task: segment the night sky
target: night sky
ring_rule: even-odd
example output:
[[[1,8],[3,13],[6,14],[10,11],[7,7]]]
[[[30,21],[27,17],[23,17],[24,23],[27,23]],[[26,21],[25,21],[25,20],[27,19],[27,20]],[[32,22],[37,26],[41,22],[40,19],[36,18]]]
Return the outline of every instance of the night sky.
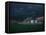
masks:
[[[28,4],[24,4],[14,3],[10,3],[9,7],[10,15],[10,16],[15,17],[17,18],[15,19],[23,19],[27,17],[34,17],[32,18],[36,17],[43,16],[43,5],[38,5]]]

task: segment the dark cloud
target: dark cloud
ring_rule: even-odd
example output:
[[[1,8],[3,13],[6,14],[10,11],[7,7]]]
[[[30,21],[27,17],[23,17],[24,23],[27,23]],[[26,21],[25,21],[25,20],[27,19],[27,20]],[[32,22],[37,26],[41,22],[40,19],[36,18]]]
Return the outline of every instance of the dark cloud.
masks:
[[[29,16],[33,16],[34,15],[39,16],[43,15],[43,6],[42,5],[38,5],[26,4],[16,4],[12,3],[14,4],[10,4],[10,16],[23,16],[21,15]]]

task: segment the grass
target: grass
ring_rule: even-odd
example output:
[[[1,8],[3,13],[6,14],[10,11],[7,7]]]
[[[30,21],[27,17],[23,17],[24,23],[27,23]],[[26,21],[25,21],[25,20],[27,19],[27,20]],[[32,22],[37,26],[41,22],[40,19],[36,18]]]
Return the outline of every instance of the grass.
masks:
[[[14,24],[10,24],[10,32],[17,32],[28,31],[42,31],[43,29],[43,25],[41,24],[20,24],[12,23]]]

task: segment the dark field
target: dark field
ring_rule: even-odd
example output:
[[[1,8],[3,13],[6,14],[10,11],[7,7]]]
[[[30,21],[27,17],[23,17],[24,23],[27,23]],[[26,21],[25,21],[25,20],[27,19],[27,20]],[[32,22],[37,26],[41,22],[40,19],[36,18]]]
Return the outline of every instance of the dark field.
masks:
[[[43,26],[44,28],[43,24],[20,24],[12,23],[14,24],[10,24],[10,32],[23,32],[27,31],[31,32],[29,31],[33,32],[38,31],[42,31],[44,29]]]

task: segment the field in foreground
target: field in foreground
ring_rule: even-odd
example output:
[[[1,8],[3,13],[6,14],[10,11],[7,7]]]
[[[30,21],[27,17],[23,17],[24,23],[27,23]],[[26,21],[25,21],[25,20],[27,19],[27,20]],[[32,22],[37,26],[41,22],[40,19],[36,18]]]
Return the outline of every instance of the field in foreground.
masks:
[[[32,31],[42,31],[43,29],[43,24],[20,24],[12,23],[14,24],[10,24],[10,32],[18,32],[29,31],[29,32]]]

